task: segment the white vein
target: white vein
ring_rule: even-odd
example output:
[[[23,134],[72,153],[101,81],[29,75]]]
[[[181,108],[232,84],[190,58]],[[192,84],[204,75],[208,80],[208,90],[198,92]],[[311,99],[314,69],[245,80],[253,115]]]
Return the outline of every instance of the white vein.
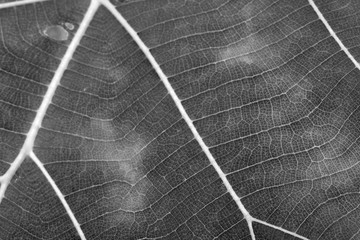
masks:
[[[313,0],[308,0],[309,2],[309,3],[316,13],[318,17],[322,22],[325,26],[331,35],[335,40],[341,48],[346,54],[350,59],[356,67],[356,68],[360,69],[360,65],[357,61],[351,54],[349,51],[336,34],[330,25],[325,18],[316,5]]]
[[[48,0],[24,0],[22,1],[18,1],[14,2],[4,3],[0,4],[0,9],[13,7],[26,5],[27,4],[31,4],[39,2],[50,1]]]
[[[47,171],[44,166],[35,154],[31,151],[29,155],[38,167],[47,180],[54,190],[57,196],[60,200],[66,211],[79,235],[82,240],[86,240],[86,238],[82,230],[80,225],[77,220],[70,207],[66,201],[64,196],[60,190],[57,186],[55,182]]]
[[[309,240],[309,239],[304,237],[300,235],[285,229],[268,223],[264,221],[254,218],[253,217],[253,221],[273,228],[288,234],[303,240]]]
[[[90,5],[79,27],[62,60],[50,84],[42,102],[37,112],[36,116],[28,133],[27,134],[24,144],[18,155],[8,170],[0,179],[1,186],[0,187],[0,204],[4,196],[7,188],[12,178],[26,157],[35,155],[32,153],[34,142],[44,117],[53,97],[63,75],[82,37],[83,37],[88,26],[99,6],[99,2],[94,0],[93,0]],[[53,180],[47,172],[41,163],[37,158],[33,159],[43,172],[50,183],[54,182]],[[71,219],[79,234],[82,240],[86,240],[77,220],[73,217]],[[63,196],[58,188],[54,183],[52,185],[55,191],[58,196],[63,198]],[[69,216],[73,215],[69,206],[62,201],[63,204],[69,215]]]

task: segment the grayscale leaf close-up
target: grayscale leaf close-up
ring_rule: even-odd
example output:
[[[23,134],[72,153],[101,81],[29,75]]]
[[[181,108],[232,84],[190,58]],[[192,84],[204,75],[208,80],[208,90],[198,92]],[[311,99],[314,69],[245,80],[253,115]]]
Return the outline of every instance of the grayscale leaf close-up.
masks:
[[[0,0],[0,240],[211,240],[360,240],[360,0]]]

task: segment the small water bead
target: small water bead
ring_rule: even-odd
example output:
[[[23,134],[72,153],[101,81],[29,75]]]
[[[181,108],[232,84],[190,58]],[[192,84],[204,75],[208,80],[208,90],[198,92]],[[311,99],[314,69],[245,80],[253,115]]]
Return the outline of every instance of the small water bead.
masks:
[[[68,39],[69,35],[69,34],[63,27],[59,25],[54,25],[56,26],[50,26],[46,28],[43,32],[46,36],[54,40],[59,41],[65,41]]]
[[[74,30],[75,26],[72,24],[67,22],[64,24],[67,29],[70,30]]]

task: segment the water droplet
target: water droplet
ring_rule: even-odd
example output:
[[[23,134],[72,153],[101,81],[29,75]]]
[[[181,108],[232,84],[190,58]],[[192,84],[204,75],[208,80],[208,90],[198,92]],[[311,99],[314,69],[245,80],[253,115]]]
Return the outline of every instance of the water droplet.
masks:
[[[54,40],[59,41],[64,41],[68,39],[69,35],[69,34],[62,26],[56,25],[54,26],[50,26],[46,28],[43,32],[45,35]]]
[[[67,29],[70,30],[74,30],[74,28],[75,28],[73,24],[67,22],[64,24]]]

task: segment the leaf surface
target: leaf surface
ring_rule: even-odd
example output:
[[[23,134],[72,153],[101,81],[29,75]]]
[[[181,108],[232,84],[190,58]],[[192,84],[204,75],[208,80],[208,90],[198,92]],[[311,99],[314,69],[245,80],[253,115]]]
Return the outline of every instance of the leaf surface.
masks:
[[[360,239],[360,209],[359,128],[360,116],[358,22],[359,2],[350,0],[312,1],[298,0],[176,1],[154,0],[133,1],[105,0],[25,0],[0,2],[0,239],[285,239]]]

